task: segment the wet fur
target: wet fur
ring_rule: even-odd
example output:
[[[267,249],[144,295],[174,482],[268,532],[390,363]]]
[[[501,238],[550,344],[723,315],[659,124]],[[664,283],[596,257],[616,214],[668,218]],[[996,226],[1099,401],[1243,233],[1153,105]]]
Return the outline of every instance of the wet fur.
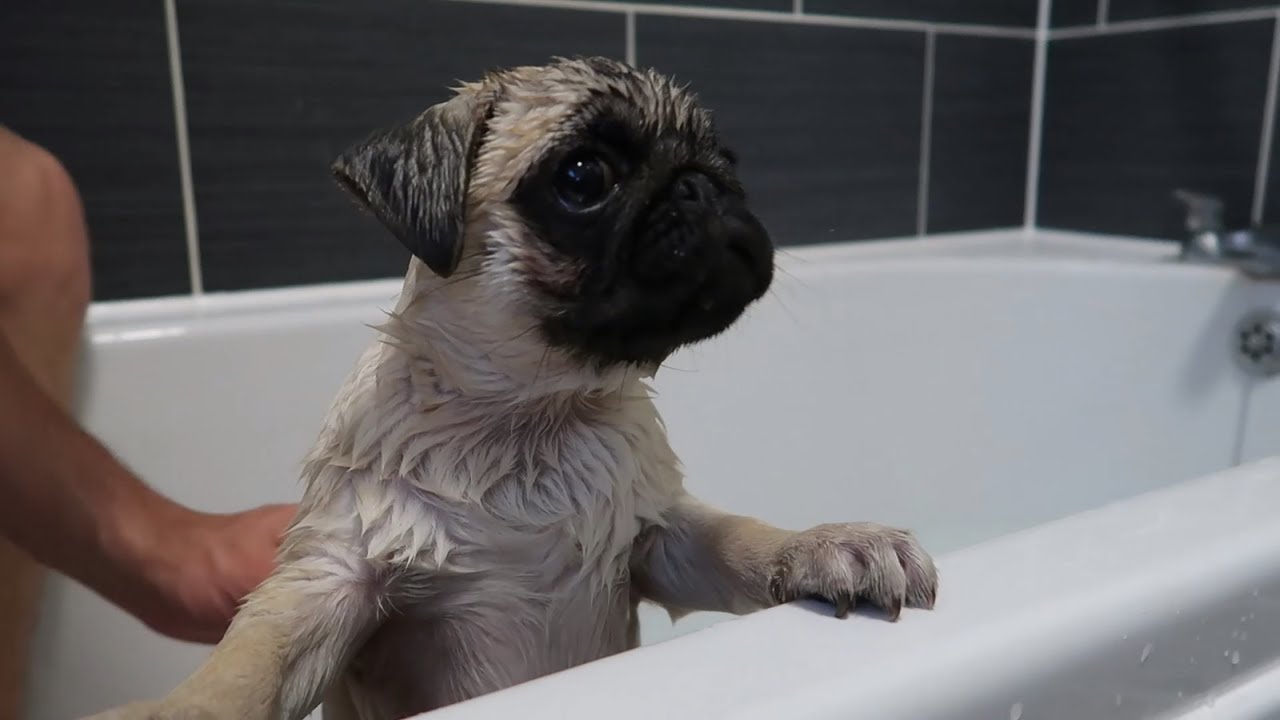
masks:
[[[165,699],[123,707],[101,717],[299,719],[324,700],[326,720],[383,720],[427,711],[637,646],[636,603],[654,601],[677,616],[700,609],[744,613],[799,597],[821,596],[843,605],[858,597],[890,609],[932,606],[937,578],[928,555],[903,531],[869,524],[831,525],[796,533],[718,511],[684,492],[683,475],[644,380],[653,365],[585,363],[573,350],[550,345],[537,328],[554,303],[531,288],[573,286],[581,269],[535,234],[509,201],[519,182],[554,144],[575,132],[575,110],[588,100],[583,89],[607,88],[649,122],[672,127],[707,121],[690,96],[664,78],[602,61],[564,61],[544,68],[516,68],[461,88],[452,112],[473,113],[482,106],[487,135],[477,146],[461,135],[443,154],[475,152],[457,245],[436,230],[453,211],[432,196],[414,200],[437,225],[426,235],[407,223],[394,230],[415,251],[399,301],[339,391],[305,464],[302,506],[280,552],[280,568],[248,600],[210,659]],[[403,182],[438,182],[425,166],[406,164],[396,169]]]

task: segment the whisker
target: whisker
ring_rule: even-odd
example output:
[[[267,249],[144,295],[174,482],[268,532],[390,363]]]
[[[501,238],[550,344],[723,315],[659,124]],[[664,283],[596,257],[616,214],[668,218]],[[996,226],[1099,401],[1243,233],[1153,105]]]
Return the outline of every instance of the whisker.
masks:
[[[776,300],[778,304],[788,316],[794,324],[799,325],[801,324],[798,318],[783,299],[781,294],[772,289],[771,288],[768,294]]]
[[[788,285],[794,285],[806,290],[811,289],[811,285],[804,279],[787,269],[775,265],[775,272],[780,275],[785,277]],[[777,282],[771,285],[771,289],[777,286]]]
[[[784,247],[775,248],[775,254],[784,256],[791,260],[806,263],[812,262],[811,259],[807,258],[802,255],[798,255],[794,252]]]

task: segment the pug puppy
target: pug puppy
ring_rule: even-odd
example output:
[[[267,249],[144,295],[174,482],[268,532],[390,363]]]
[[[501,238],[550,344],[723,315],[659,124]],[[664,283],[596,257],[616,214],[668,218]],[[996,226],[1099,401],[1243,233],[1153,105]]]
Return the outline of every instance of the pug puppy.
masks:
[[[411,716],[633,648],[638,644],[637,604],[648,600],[676,617],[701,610],[742,614],[800,598],[825,598],[842,618],[860,600],[885,609],[895,620],[903,606],[932,608],[938,584],[934,563],[909,531],[868,523],[828,524],[797,532],[719,511],[685,492],[680,469],[645,381],[674,350],[723,332],[770,287],[774,253],[768,232],[748,207],[733,156],[693,93],[664,76],[602,58],[576,58],[491,73],[404,125],[377,132],[344,153],[332,166],[339,182],[413,254],[401,296],[338,394],[304,466],[305,495],[279,554],[279,569],[251,595],[205,664],[160,702],[134,704],[102,717],[300,719],[323,701],[325,718],[379,720]]]

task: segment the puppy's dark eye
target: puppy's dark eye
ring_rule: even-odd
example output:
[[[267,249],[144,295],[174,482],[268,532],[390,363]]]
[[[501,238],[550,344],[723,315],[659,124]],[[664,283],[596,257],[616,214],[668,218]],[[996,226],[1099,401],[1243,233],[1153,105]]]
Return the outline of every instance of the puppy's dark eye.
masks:
[[[609,193],[615,182],[613,170],[603,157],[589,152],[578,152],[567,157],[558,168],[554,180],[554,189],[560,201],[570,210],[577,211],[589,209],[603,201]]]

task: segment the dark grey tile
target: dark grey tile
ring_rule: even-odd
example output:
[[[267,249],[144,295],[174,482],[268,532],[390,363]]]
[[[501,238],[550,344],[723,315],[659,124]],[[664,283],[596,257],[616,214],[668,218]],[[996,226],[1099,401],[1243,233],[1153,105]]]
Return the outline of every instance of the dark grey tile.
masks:
[[[1266,7],[1275,7],[1276,3],[1263,0],[1110,0],[1107,21],[1118,21],[1219,11]]]
[[[379,0],[357,4],[339,0],[292,2],[285,0],[181,0],[178,5],[204,276],[209,289],[222,290],[400,275],[409,255],[378,223],[356,209],[329,176],[328,165],[340,152],[375,128],[402,121],[448,96],[448,87],[495,67],[547,61],[552,55],[594,54],[623,56],[626,22],[621,14],[420,0]]]
[[[936,39],[927,226],[929,233],[1022,225],[1024,218],[1025,195],[1033,72],[1034,42],[1029,40],[939,35]]]
[[[1054,0],[1051,4],[1050,21],[1050,27],[1057,28],[1073,26],[1092,25],[1097,23],[1100,1],[1096,0]]]
[[[1038,0],[933,0],[913,0],[907,3],[900,0],[805,0],[804,7],[805,12],[820,14],[830,14],[940,22],[965,23],[1007,26],[1034,27],[1037,19]]]
[[[1226,202],[1226,219],[1233,223],[1248,222],[1267,84],[1273,22],[1265,20],[1053,41],[1049,50],[1038,222],[1043,226],[1173,238],[1182,236],[1182,214],[1170,193],[1183,186],[1221,196]]]
[[[91,0],[0,3],[0,121],[55,154],[72,175],[80,193],[90,234],[96,301],[180,293],[190,290],[163,9],[161,2],[102,3]]]
[[[877,237],[914,232],[920,147],[924,34],[827,27],[643,16],[637,22],[638,61],[689,83],[715,113],[719,127],[740,155],[744,183],[777,243],[785,245]]]
[[[604,2],[625,2],[634,4],[663,5],[677,5],[697,7],[707,7],[769,11],[792,12],[794,8],[794,0],[600,0]]]

